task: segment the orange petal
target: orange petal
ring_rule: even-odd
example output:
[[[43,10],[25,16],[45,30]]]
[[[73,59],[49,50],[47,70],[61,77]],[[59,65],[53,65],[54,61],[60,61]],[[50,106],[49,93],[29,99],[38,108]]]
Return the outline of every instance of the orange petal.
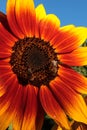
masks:
[[[41,4],[39,5],[35,8],[36,16],[36,20],[35,33],[35,37],[40,37],[40,35],[39,32],[40,34],[39,29],[39,25],[42,19],[44,19],[46,16],[46,12],[44,6]]]
[[[68,129],[69,129],[69,127],[68,123],[67,118],[64,112],[59,104],[55,99],[49,89],[45,86],[41,86],[40,91],[40,97],[41,103],[44,109],[48,115],[58,123],[60,124],[64,127]]]
[[[11,103],[11,100],[13,100],[14,97],[14,95],[18,87],[15,86],[17,85],[17,80],[15,79],[15,76],[10,76],[10,78],[8,78],[9,79],[2,84],[2,82],[0,82],[2,84],[2,87],[5,89],[5,92],[4,95],[1,96],[0,98],[0,115],[2,115],[8,108],[10,106]],[[12,86],[12,84],[14,85]],[[5,85],[6,85],[6,88]],[[14,83],[14,84],[13,83]],[[13,93],[14,92],[14,93]]]
[[[87,94],[87,78],[86,78],[79,73],[74,71],[73,69],[66,67],[60,66],[58,73],[59,77],[68,85],[73,89],[78,92],[80,93]]]
[[[41,39],[44,39],[46,41],[50,41],[58,32],[58,31],[60,24],[60,20],[57,18],[58,17],[52,14],[47,15],[44,19],[41,20],[40,25],[40,35]],[[48,32],[49,32],[49,33],[48,34]]]
[[[27,89],[27,94],[25,107],[24,111],[24,115],[22,127],[22,130],[28,130],[26,129],[31,130],[36,130],[36,126],[35,125],[37,124],[35,124],[37,112],[37,96],[35,90],[36,89],[32,86],[29,86],[28,84]]]
[[[13,127],[13,129],[18,130],[28,130],[26,129],[30,130],[33,129],[31,130],[36,130],[35,127],[36,123],[35,122],[36,117],[37,105],[36,101],[37,99],[35,90],[34,86],[29,86],[29,85],[25,87],[23,87],[23,86],[19,84],[18,86],[20,91],[18,95],[18,98],[19,100],[16,105],[17,106],[15,112],[15,114],[12,121]]]
[[[55,36],[51,41],[51,43],[55,49],[56,49],[57,53],[63,53],[61,54],[65,53],[68,53],[76,49],[85,41],[87,36],[86,37],[87,33],[87,29],[84,27],[75,27],[72,25],[66,25],[68,26],[61,27],[59,30],[57,35],[55,35]]]
[[[36,18],[35,13],[34,4],[33,0],[22,0],[24,1],[19,0],[15,0],[15,8],[14,6],[15,10],[15,15],[18,25],[24,34],[25,36],[29,36],[30,37],[34,36],[35,32],[34,33],[35,27]]]
[[[0,97],[5,94],[6,91],[1,82],[0,80]]]
[[[87,113],[86,115],[87,111],[87,107],[84,101],[84,100],[80,94],[79,94],[71,88],[68,84],[67,82],[67,84],[60,79],[61,78],[57,78],[52,82],[50,83],[50,87],[53,92],[53,93],[56,97],[57,101],[61,102],[60,103],[60,104],[66,113],[73,119],[79,122],[82,122],[87,124]]]
[[[19,84],[17,87],[19,88],[19,92],[18,95],[17,95],[19,100],[17,101],[16,106],[17,106],[15,112],[15,114],[12,121],[12,125],[14,130],[20,130],[21,129],[22,130],[21,126],[22,128],[22,125],[24,116],[24,112],[26,107],[27,95],[27,91],[28,91],[27,87],[23,87],[23,86]]]
[[[10,113],[5,112],[5,113],[0,116],[0,130],[6,130],[10,124],[12,120],[12,116],[14,116]],[[10,105],[11,105],[11,104],[10,103]],[[3,117],[4,117],[4,118],[3,119]]]
[[[7,18],[9,25],[11,29],[14,34],[15,35],[19,38],[24,38],[24,35],[22,31],[17,22],[16,17],[15,8],[16,0],[10,0],[12,1],[8,0],[7,1],[7,5],[6,9],[7,13]]]
[[[18,94],[18,87],[16,87],[17,83],[15,77],[11,79],[8,85],[9,86],[7,90],[6,89],[6,93],[0,98],[0,130],[5,130],[9,125],[12,121],[13,117],[15,114],[16,103],[18,106],[17,102],[19,101],[19,98],[17,97],[17,93],[18,95],[20,92],[20,90]],[[13,83],[13,87],[12,85]]]
[[[70,53],[65,54],[61,55],[58,55],[58,59],[63,63],[71,66],[82,66],[87,65],[87,47],[82,47],[80,48],[79,48],[75,50]]]

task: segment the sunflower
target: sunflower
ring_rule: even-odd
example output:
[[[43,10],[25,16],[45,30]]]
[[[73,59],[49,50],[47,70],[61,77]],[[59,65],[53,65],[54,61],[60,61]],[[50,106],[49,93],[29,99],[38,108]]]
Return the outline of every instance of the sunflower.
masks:
[[[51,117],[55,122],[66,129],[70,129],[67,117],[68,116],[76,121],[82,122],[87,124],[87,108],[83,98],[80,94],[87,94],[87,79],[79,73],[73,70],[71,66],[82,66],[87,64],[87,47],[81,47],[81,45],[86,39],[87,33],[87,29],[84,27],[76,27],[73,25],[69,25],[60,27],[60,20],[53,14],[49,14],[47,15],[43,5],[41,4],[34,8],[34,4],[33,0],[7,0],[7,4],[6,9],[7,13],[5,15],[1,13],[0,16],[0,77],[0,130],[5,130],[11,123],[14,130],[41,130],[43,124],[44,118],[45,113]]]

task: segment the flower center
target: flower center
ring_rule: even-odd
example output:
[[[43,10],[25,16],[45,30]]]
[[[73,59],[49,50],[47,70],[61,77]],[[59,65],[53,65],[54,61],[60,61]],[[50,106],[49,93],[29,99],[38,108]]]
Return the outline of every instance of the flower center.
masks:
[[[15,42],[15,44],[12,48],[12,53],[10,61],[11,67],[12,65],[12,70],[16,75],[20,84],[23,84],[21,85],[25,86],[29,84],[39,87],[43,84],[44,85],[49,85],[49,82],[54,79],[57,75],[58,67],[58,62],[57,55],[52,47],[49,42],[45,42],[45,41],[38,38],[36,38],[32,37],[34,38],[28,38],[20,39],[19,41]]]

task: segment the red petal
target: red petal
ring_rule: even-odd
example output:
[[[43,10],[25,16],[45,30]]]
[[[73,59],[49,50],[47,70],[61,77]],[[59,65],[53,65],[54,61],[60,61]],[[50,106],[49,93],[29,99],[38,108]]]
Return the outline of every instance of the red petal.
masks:
[[[4,60],[1,60],[0,63],[0,78],[3,83],[7,80],[8,80],[8,79],[11,75],[15,76],[14,75],[12,71],[11,67],[8,61],[8,59]]]
[[[7,17],[4,13],[0,12],[0,21],[6,29],[10,32],[11,32],[11,31],[8,24]]]
[[[10,56],[11,54],[11,48],[15,43],[17,40],[17,39],[6,30],[2,24],[0,24],[0,58],[5,58]]]
[[[42,130],[42,126],[44,121],[44,117],[45,113],[40,102],[39,95],[38,96],[39,92],[38,90],[40,89],[35,90],[38,91],[36,92],[37,94],[38,103],[37,101],[38,108],[36,120],[36,130]]]
[[[14,41],[15,43],[18,39],[15,37],[5,29],[3,25],[0,23],[0,38],[1,36],[0,41],[1,39],[0,44],[4,44],[3,45],[5,44],[11,47],[14,45]]]
[[[2,44],[1,46],[0,44],[0,60],[4,58],[7,58],[11,56],[11,51],[7,45],[5,49]]]
[[[64,127],[68,129],[69,129],[69,124],[68,126],[67,118],[64,112],[59,104],[55,99],[49,89],[45,86],[41,86],[40,91],[40,97],[41,103],[47,114],[58,123],[62,125]]]

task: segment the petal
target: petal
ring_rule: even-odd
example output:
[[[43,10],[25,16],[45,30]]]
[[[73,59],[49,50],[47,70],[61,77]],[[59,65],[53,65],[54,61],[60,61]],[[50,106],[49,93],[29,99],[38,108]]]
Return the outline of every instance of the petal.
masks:
[[[58,32],[59,27],[60,25],[60,21],[57,17],[56,15],[50,14],[48,15],[42,20],[41,19],[40,26],[40,35],[41,39],[44,39],[46,41],[50,41],[50,39],[52,39]],[[49,33],[48,34],[48,32],[49,32]]]
[[[36,126],[35,125],[37,124],[35,124],[37,113],[37,96],[35,92],[35,88],[33,86],[29,86],[28,84],[27,89],[27,95],[25,107],[24,114],[23,122],[22,126],[22,130],[28,130],[26,129],[32,130],[36,130]]]
[[[44,121],[44,117],[45,113],[41,105],[42,104],[38,104],[38,110],[36,120],[36,130],[42,130],[43,123]]]
[[[7,80],[3,83],[3,88],[5,88],[5,94],[0,97],[0,115],[2,115],[8,108],[10,106],[11,103],[11,100],[13,100],[14,95],[17,89],[17,87],[15,87],[17,85],[17,80],[16,80],[15,76],[11,76],[10,78],[8,78],[8,80]],[[13,84],[13,86],[11,86]],[[6,85],[6,87],[5,86]],[[7,87],[7,89],[6,88]],[[13,83],[14,83],[14,84]],[[14,92],[14,93],[13,93]]]
[[[5,59],[3,58],[7,58],[11,56],[11,51],[7,45],[5,49],[2,44],[1,46],[0,44],[0,60]]]
[[[18,103],[17,101],[17,108],[15,112],[15,114],[12,121],[12,125],[14,130],[21,130],[22,128],[23,119],[24,113],[26,107],[27,95],[27,87],[24,87],[19,84],[18,85],[18,86],[20,90],[18,97],[19,101]]]
[[[6,91],[3,86],[0,80],[0,97],[5,94]]]
[[[76,91],[80,93],[87,94],[87,78],[86,78],[79,73],[74,71],[73,69],[66,67],[60,66],[60,68],[58,72],[59,77],[68,85],[73,89]]]
[[[79,48],[75,50],[70,53],[61,55],[58,55],[58,59],[63,63],[71,66],[82,66],[87,65],[87,47],[83,47]]]
[[[7,10],[7,17],[8,23],[11,29],[15,36],[17,36],[19,38],[23,38],[24,36],[23,32],[22,31],[17,22],[15,11],[16,0],[10,0],[12,1],[8,0],[7,3],[6,12]]]
[[[2,58],[9,57],[11,54],[11,48],[15,43],[17,40],[16,38],[7,31],[1,23],[0,24],[0,58]]]
[[[13,77],[13,81],[12,79],[10,83],[10,87],[9,91],[5,92],[7,93],[3,95],[0,99],[0,130],[5,130],[9,125],[12,121],[13,117],[15,113],[15,110],[17,106],[16,105],[19,100],[20,99],[16,99],[19,97],[16,96],[18,93],[17,94],[18,88],[14,87],[16,85],[17,85],[16,81]],[[13,87],[11,86],[12,84],[15,85]],[[14,84],[12,83],[14,82]]]
[[[18,86],[20,89],[19,96],[18,94],[18,99],[20,99],[17,105],[16,111],[15,112],[15,116],[14,114],[12,125],[13,123],[13,129],[18,130],[25,130],[29,129],[29,130],[33,129],[31,130],[36,130],[35,128],[36,122],[35,124],[36,114],[37,108],[36,104],[37,106],[36,99],[37,99],[34,86],[29,86],[29,85],[25,87],[21,86],[23,85],[18,85]]]
[[[13,73],[11,68],[7,60],[2,60],[0,63],[0,84],[1,84],[0,88],[2,88],[2,87],[6,90],[8,88],[8,84],[10,84],[10,80],[14,77],[16,78],[16,75]],[[10,87],[10,86],[9,85],[9,87]]]
[[[8,24],[7,17],[4,13],[0,12],[0,21],[6,29],[10,32],[11,32],[11,31]]]
[[[9,65],[6,61],[7,60],[3,60],[1,61],[0,62],[0,89],[4,91],[6,90],[8,82],[6,85],[7,80],[8,81],[10,81],[10,80],[14,75]]]
[[[25,112],[26,106],[27,108],[26,103],[28,103],[27,99],[28,95],[29,88],[28,90],[27,87],[24,87],[24,88],[20,85],[21,86],[20,91],[21,91],[21,95],[18,96],[21,97],[20,100],[20,102],[19,102],[17,110],[15,115],[13,119],[13,123],[12,121],[13,125],[13,127],[15,130],[19,130],[23,128],[23,130],[24,130],[23,125],[22,127],[23,122],[23,118],[26,118],[24,117],[23,117]],[[39,101],[39,98],[38,101],[38,110],[36,120],[34,124],[36,128],[35,130],[41,130],[43,122],[44,116],[44,112],[41,105]],[[39,92],[36,92],[36,96],[38,93]],[[29,97],[29,101],[31,98],[32,97]],[[29,110],[29,114],[30,116],[30,112]],[[35,86],[32,86],[30,87],[34,87]],[[35,106],[34,108],[36,109]],[[28,109],[30,110],[29,107]],[[37,88],[33,88],[35,89]],[[30,107],[32,107],[31,105]],[[29,123],[28,121],[27,123]],[[30,127],[29,129],[31,129]],[[30,104],[30,101],[29,102]],[[29,122],[29,119],[28,120]]]
[[[50,41],[53,46],[56,50],[57,53],[63,53],[61,54],[66,53],[68,53],[76,49],[86,40],[87,30],[85,27],[76,27],[72,25],[66,25],[68,26],[61,27],[59,30],[58,34],[56,35],[55,36],[51,41]]]
[[[57,100],[61,105],[65,112],[73,119],[79,122],[82,122],[87,124],[87,113],[86,115],[87,111],[87,107],[84,100],[80,94],[76,93],[77,92],[73,90],[69,85],[64,82],[59,78],[57,77],[55,80],[50,83],[50,87],[53,92],[53,93],[55,96]]]
[[[6,94],[7,93],[9,93],[7,92],[8,90],[11,95],[11,93],[10,93],[9,89],[10,89],[12,90],[14,88],[11,89],[10,85],[11,86],[14,82],[15,85],[14,81],[15,81],[15,77],[14,75],[9,75],[8,73],[8,79],[5,80],[7,81],[1,81],[0,84],[1,84],[0,89],[0,96],[2,99],[2,96]],[[7,104],[8,106],[8,103],[6,99],[5,106]],[[13,84],[13,86],[14,86],[14,85]],[[16,87],[15,86],[15,88],[16,88]],[[12,92],[13,91],[11,91],[11,92]],[[6,104],[6,102],[7,102],[7,103]],[[1,106],[1,108],[2,108],[2,107]],[[3,112],[3,109],[2,110]],[[1,112],[1,111],[0,110],[0,112]],[[14,79],[14,80],[13,80],[13,79]],[[9,95],[9,96],[10,96],[10,95]]]
[[[39,30],[39,27],[40,21],[46,17],[46,12],[44,6],[41,4],[39,5],[35,8],[36,16],[36,20],[35,33],[35,37],[40,37],[39,32],[40,34]]]
[[[36,14],[36,18],[40,21],[42,19],[46,17],[46,12],[44,7],[43,4],[39,4],[35,9]]]
[[[5,29],[3,25],[0,23],[0,45],[3,44],[5,44],[12,47],[14,45],[14,41],[15,43],[18,39],[15,37]]]
[[[41,103],[44,109],[48,115],[58,123],[62,125],[64,127],[68,129],[69,129],[69,127],[68,123],[67,118],[61,107],[57,101],[55,99],[49,89],[45,86],[41,86],[40,91],[40,97]]]
[[[26,0],[20,1],[22,0],[16,0],[15,3],[15,15],[18,25],[21,29],[25,36],[29,36],[30,37],[34,36],[35,32],[35,26],[36,18],[35,13],[34,4],[33,0]]]
[[[42,126],[44,121],[44,117],[45,113],[40,102],[39,95],[39,90],[40,89],[36,88],[37,100],[37,107],[38,107],[37,111],[36,124],[36,130],[42,130]]]

